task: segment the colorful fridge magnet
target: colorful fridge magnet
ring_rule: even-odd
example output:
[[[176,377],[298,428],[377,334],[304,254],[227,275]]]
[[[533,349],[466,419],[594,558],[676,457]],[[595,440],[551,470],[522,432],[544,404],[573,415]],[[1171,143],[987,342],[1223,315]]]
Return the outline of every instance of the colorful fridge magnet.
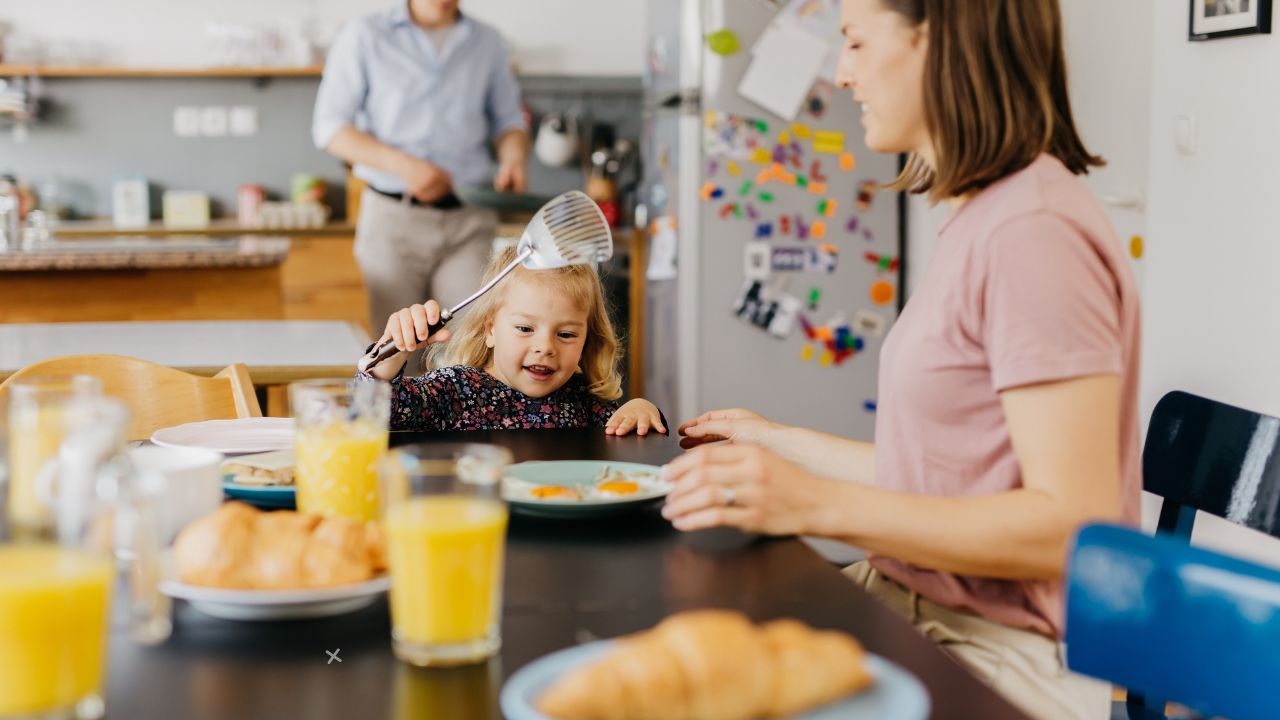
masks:
[[[810,166],[809,176],[814,180],[824,182],[828,179],[826,175],[821,172],[821,165],[820,161],[815,159]]]
[[[782,145],[791,145],[791,138],[790,134],[787,130],[779,131],[778,138],[778,142]]]
[[[768,277],[770,270],[770,261],[771,247],[767,242],[747,242],[744,251],[744,274],[748,279],[763,280]]]
[[[863,404],[863,409],[866,411],[874,414],[877,409],[877,402],[874,400],[866,400]]]
[[[727,169],[730,175],[734,177],[739,177],[741,174],[741,169],[738,163],[732,160],[728,160],[726,164]]]
[[[766,165],[771,162],[771,154],[764,148],[758,147],[754,149],[751,160],[757,164]]]
[[[813,345],[807,344],[802,346],[801,351],[801,358],[803,362],[808,362],[812,360],[814,353]]]
[[[748,180],[743,182],[739,189],[738,193],[740,196],[744,196],[748,195],[751,191],[754,184],[751,180]]]
[[[820,81],[815,83],[804,102],[803,106],[808,113],[813,117],[820,120],[825,114],[827,108],[830,104],[834,88],[830,83]]]
[[[790,235],[791,231],[791,221],[790,216],[784,215],[779,218],[778,224],[782,235]]]
[[[814,286],[810,288],[808,299],[808,308],[812,311],[816,311],[821,300],[822,292],[819,287]]]
[[[719,162],[714,157],[708,160],[707,176],[714,176],[718,172],[719,168]]]
[[[872,302],[878,305],[884,306],[892,302],[895,296],[895,289],[893,285],[887,281],[880,279],[872,283],[869,290],[869,297]]]
[[[775,272],[800,272],[805,270],[808,263],[808,248],[800,247],[772,247],[770,254],[770,269]]]
[[[820,244],[810,249],[805,270],[812,272],[820,272],[831,273],[835,272],[838,262],[838,249],[832,244]]]
[[[815,220],[811,227],[811,233],[815,239],[821,239],[825,238],[827,228],[825,222],[821,220]]]
[[[843,152],[840,157],[839,162],[841,170],[845,172],[849,172],[854,170],[856,166],[855,156],[850,152]]]
[[[866,212],[870,210],[876,193],[878,188],[878,183],[872,180],[869,180],[859,183],[855,202],[857,209],[861,212]]]
[[[802,358],[811,358],[820,349],[819,364],[825,366],[840,365],[864,350],[866,341],[855,332],[854,328],[847,324],[841,315],[835,316],[824,325],[813,327],[804,316],[800,315],[799,320],[808,341],[802,351]]]
[[[868,262],[876,266],[878,271],[883,272],[893,272],[897,270],[899,266],[899,261],[897,257],[887,256],[868,251],[864,253],[864,259]]]
[[[700,196],[702,200],[707,201],[719,197],[724,193],[712,182],[705,182],[700,190]]]
[[[785,339],[792,332],[802,304],[799,299],[785,293],[768,288],[759,280],[747,279],[734,302],[733,311],[736,316],[780,339]]]
[[[853,327],[855,331],[862,335],[872,337],[879,337],[883,334],[888,321],[884,316],[864,310],[860,310],[855,315],[853,322]]]
[[[773,234],[773,227],[772,223],[765,222],[757,225],[755,237],[758,239],[764,239],[771,238]]]
[[[714,31],[707,36],[707,44],[709,49],[714,53],[723,57],[733,55],[739,52],[741,47],[738,37],[732,30],[726,28]]]
[[[811,135],[811,129],[808,125],[801,123],[793,123],[791,126],[791,131],[794,136],[799,139],[802,140],[808,139]]]
[[[1133,259],[1137,260],[1142,258],[1144,253],[1144,242],[1142,236],[1138,235],[1133,235],[1130,240],[1129,247],[1130,254]]]
[[[856,216],[851,216],[847,223],[845,227],[846,231],[851,233],[856,231],[859,225],[859,218]]]
[[[844,143],[845,137],[843,132],[831,130],[814,131],[813,138],[813,148],[815,152],[838,155],[844,153]]]

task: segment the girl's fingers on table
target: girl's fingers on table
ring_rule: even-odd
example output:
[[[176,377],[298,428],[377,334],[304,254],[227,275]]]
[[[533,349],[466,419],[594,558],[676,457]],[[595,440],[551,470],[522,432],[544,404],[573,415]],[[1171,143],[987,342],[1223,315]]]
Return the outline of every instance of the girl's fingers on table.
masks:
[[[617,426],[615,427],[614,434],[619,435],[627,435],[635,425],[635,418],[629,415],[621,418]]]
[[[650,428],[650,418],[642,416],[638,420],[636,429],[637,435],[643,436],[647,434]]]

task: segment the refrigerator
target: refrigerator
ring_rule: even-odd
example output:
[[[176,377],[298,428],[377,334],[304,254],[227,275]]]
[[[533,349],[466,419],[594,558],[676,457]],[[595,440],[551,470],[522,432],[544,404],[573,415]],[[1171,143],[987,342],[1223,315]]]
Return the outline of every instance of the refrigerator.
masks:
[[[848,90],[833,87],[834,62],[841,47],[838,0],[649,0],[644,85],[642,213],[650,230],[645,333],[645,394],[678,423],[711,409],[747,407],[776,420],[863,440],[873,439],[879,348],[900,311],[904,271],[904,205],[899,194],[877,189],[897,176],[900,157],[870,153],[863,144],[859,112]]]

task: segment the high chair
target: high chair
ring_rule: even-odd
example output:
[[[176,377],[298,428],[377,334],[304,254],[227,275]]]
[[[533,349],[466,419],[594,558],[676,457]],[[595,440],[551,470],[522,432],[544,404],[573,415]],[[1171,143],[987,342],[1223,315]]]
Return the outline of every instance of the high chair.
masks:
[[[29,365],[16,372],[0,385],[0,402],[6,400],[9,386],[26,378],[49,375],[89,374],[102,380],[104,394],[123,400],[132,412],[128,440],[146,440],[158,429],[203,420],[261,417],[262,413],[246,366],[239,363],[228,366],[212,377],[203,377],[135,358],[113,355],[77,355],[54,358]]]

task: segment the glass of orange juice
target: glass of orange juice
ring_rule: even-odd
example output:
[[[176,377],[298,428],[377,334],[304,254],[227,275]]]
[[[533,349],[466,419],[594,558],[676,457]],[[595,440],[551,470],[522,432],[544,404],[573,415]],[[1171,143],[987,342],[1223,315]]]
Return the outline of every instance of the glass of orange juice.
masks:
[[[484,444],[427,443],[394,450],[381,465],[391,586],[390,598],[394,652],[399,659],[417,666],[463,665],[479,662],[495,654],[499,647],[507,508],[501,499],[500,481],[512,459],[508,449]]]
[[[153,602],[158,565],[154,513],[137,487],[122,453],[128,414],[121,402],[101,397],[86,397],[63,404],[62,439],[36,477],[34,495],[49,510],[48,534],[0,542],[0,691],[0,718],[99,718],[104,712],[105,659],[113,592],[118,569],[126,574],[129,596],[126,610],[136,637],[153,643],[166,638],[170,629],[167,604]],[[129,562],[116,563],[117,551],[128,548]]]
[[[339,515],[362,521],[375,519],[379,511],[378,463],[387,452],[390,403],[390,386],[381,382],[337,380],[308,380],[290,384],[290,400],[297,425],[295,483],[298,512],[329,516]]]
[[[12,530],[16,537],[31,538],[49,534],[52,526],[52,517],[48,508],[36,495],[37,479],[43,468],[55,457],[67,430],[66,406],[74,400],[102,395],[102,385],[98,378],[86,375],[50,376],[16,379],[10,388],[8,417],[10,470],[7,511]]]

